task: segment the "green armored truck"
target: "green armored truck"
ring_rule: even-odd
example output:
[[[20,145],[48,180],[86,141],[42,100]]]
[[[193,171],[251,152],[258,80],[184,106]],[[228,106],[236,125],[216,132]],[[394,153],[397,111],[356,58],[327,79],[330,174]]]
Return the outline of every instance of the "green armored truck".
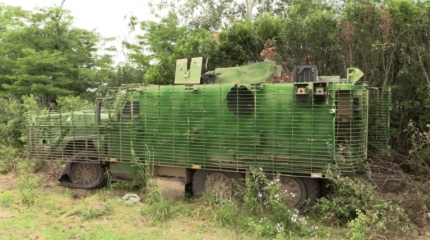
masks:
[[[153,177],[173,179],[183,186],[192,186],[193,192],[199,194],[210,190],[221,191],[225,194],[234,194],[233,180],[240,180],[250,168],[260,168],[268,174],[280,174],[282,183],[286,190],[295,193],[296,197],[286,203],[290,207],[300,208],[307,199],[314,200],[319,194],[320,180],[324,178],[328,166],[335,166],[344,174],[356,174],[362,172],[369,148],[388,148],[388,140],[390,101],[390,89],[371,88],[359,80],[364,74],[358,69],[348,68],[346,79],[335,76],[319,76],[315,65],[295,66],[290,83],[268,81],[280,75],[281,67],[272,61],[268,61],[227,68],[219,68],[202,74],[203,58],[192,58],[190,64],[187,59],[177,60],[175,82],[171,85],[152,85],[148,84],[126,85],[110,89],[105,97],[97,99],[94,108],[71,112],[38,111],[29,113],[29,150],[31,158],[52,161],[64,161],[67,165],[60,179],[66,186],[87,189],[101,187],[106,181],[106,171],[112,181],[132,181],[136,174],[136,163],[152,163]]]

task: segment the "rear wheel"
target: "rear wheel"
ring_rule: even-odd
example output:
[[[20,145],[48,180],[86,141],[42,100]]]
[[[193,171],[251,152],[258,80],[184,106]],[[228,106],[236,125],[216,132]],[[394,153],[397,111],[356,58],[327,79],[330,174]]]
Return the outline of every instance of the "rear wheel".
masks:
[[[306,204],[313,204],[317,199],[320,195],[321,190],[320,189],[320,185],[318,180],[313,178],[304,178],[304,182],[306,186],[307,192],[308,203]]]
[[[286,200],[285,205],[290,208],[297,208],[297,209],[301,208],[304,204],[307,197],[307,192],[306,187],[304,182],[301,178],[289,177],[282,177],[281,176],[280,181],[282,185],[283,192],[286,196]]]
[[[281,181],[284,194],[286,195],[286,206],[292,208],[300,209],[305,205],[306,201],[310,204],[314,203],[320,194],[320,186],[318,180],[310,178],[285,177],[284,177],[281,177],[280,181]]]
[[[234,197],[236,189],[235,181],[238,182],[243,178],[241,174],[237,173],[227,172],[209,171],[203,170],[199,170],[194,173],[192,182],[194,195],[200,195],[204,193],[212,192],[221,197],[228,197],[226,198]]]

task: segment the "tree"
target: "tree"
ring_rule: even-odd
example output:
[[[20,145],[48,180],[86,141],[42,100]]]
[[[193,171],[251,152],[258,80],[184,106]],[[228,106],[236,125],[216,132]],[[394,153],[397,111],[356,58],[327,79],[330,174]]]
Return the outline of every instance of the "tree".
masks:
[[[19,97],[30,93],[37,97],[42,97],[49,101],[55,101],[56,97],[70,94],[90,97],[89,89],[96,87],[100,82],[100,71],[110,68],[111,57],[107,55],[101,55],[97,53],[107,40],[95,32],[77,28],[73,26],[73,18],[69,12],[60,8],[42,8],[23,14],[15,9],[7,8],[0,21],[7,21],[7,16],[13,19],[13,15],[18,12],[22,19],[6,26],[4,31],[0,33],[0,62],[6,64],[0,70],[1,96],[15,96]]]
[[[211,32],[204,29],[188,29],[179,25],[179,21],[175,14],[170,14],[166,17],[162,18],[160,22],[148,21],[140,22],[140,27],[144,34],[137,36],[138,40],[138,44],[125,43],[130,51],[129,57],[137,64],[136,68],[145,73],[144,79],[146,83],[159,84],[171,84],[174,80],[176,59],[189,58],[200,56],[212,59],[213,55],[216,51],[216,42],[213,37]],[[210,64],[214,64],[212,60]],[[210,68],[212,65],[208,65]]]
[[[263,14],[269,12],[277,14],[281,14],[291,0],[240,0],[222,0],[218,1],[214,0],[165,0],[163,1],[158,1],[150,2],[149,5],[154,12],[167,9],[171,14],[175,14],[178,18],[182,26],[187,26],[193,29],[200,28],[212,31],[218,31],[229,26],[234,20],[250,20]]]

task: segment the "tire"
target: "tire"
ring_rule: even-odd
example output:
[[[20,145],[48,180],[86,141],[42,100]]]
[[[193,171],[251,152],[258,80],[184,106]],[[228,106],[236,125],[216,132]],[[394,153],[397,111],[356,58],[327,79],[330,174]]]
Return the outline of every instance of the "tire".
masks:
[[[73,188],[86,189],[88,190],[102,187],[105,184],[106,180],[104,169],[101,164],[87,163],[72,163],[70,170],[70,178]],[[88,174],[92,174],[89,177]],[[83,174],[87,176],[82,176]]]
[[[298,199],[296,199],[290,202],[286,203],[286,207],[292,208],[301,209],[305,203],[306,199],[308,198],[308,194],[305,183],[304,182],[302,178],[292,177],[281,177],[281,182],[283,185],[283,189],[288,191],[287,192],[287,193],[291,192],[291,186],[296,189],[296,194],[298,194]],[[287,198],[288,200],[288,195]]]
[[[320,186],[318,179],[309,178],[305,178],[303,179],[306,186],[307,194],[308,201],[306,205],[310,205],[316,202],[316,201],[320,196],[321,189]]]
[[[198,170],[193,174],[192,183],[192,189],[193,193],[195,196],[199,196],[203,194],[205,191],[205,182],[209,173],[209,171],[203,170]]]
[[[97,157],[96,153],[92,152],[83,151],[71,157],[73,162],[67,164],[65,169],[60,178],[60,181],[63,186],[70,188],[81,189],[85,189],[87,190],[99,188],[105,185],[107,179],[105,174],[105,170],[101,163],[95,160]],[[64,176],[64,175],[68,175],[68,182]],[[87,160],[91,159],[91,161]]]
[[[206,188],[207,180],[208,182],[208,177],[212,175],[213,174],[222,174],[229,178],[231,182],[235,181],[240,183],[243,178],[242,174],[238,173],[227,172],[221,171],[198,170],[197,170],[194,174],[193,176],[192,183],[192,187],[193,193],[195,196],[199,196],[204,194],[208,192]],[[232,184],[232,198],[235,194],[236,190],[235,184]]]

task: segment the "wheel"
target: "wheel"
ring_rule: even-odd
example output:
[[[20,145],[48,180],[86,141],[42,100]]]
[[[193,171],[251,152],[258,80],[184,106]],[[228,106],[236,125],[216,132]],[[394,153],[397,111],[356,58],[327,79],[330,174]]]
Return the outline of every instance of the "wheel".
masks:
[[[82,151],[72,157],[72,162],[68,163],[59,180],[63,186],[71,188],[86,189],[93,189],[101,187],[106,183],[106,176],[104,171],[104,167],[97,161],[98,159],[96,153],[92,152]],[[88,160],[93,162],[94,163],[88,162]]]
[[[222,172],[214,172],[209,174],[205,182],[205,192],[212,192],[212,191],[218,196],[222,198],[229,198],[233,196],[234,192],[234,188],[233,183],[230,177],[226,174]]]
[[[72,163],[70,170],[70,180],[73,185],[77,188],[86,189],[92,189],[96,188],[101,187],[104,182],[105,182],[106,178],[103,167],[99,164],[87,163]]]
[[[235,185],[233,181],[239,182],[243,177],[238,173],[225,172],[209,171],[203,170],[199,170],[194,173],[192,182],[194,195],[199,195],[213,191],[216,195],[229,198],[234,196],[235,192]]]
[[[286,203],[285,203],[287,207],[292,208],[300,209],[304,204],[308,194],[307,193],[306,187],[304,182],[301,178],[289,177],[282,177],[281,176],[280,181],[282,185],[283,191],[286,196]]]
[[[321,190],[320,189],[320,185],[318,180],[317,179],[309,178],[305,178],[303,179],[307,190],[307,197],[309,200],[307,204],[312,204],[319,198]]]

